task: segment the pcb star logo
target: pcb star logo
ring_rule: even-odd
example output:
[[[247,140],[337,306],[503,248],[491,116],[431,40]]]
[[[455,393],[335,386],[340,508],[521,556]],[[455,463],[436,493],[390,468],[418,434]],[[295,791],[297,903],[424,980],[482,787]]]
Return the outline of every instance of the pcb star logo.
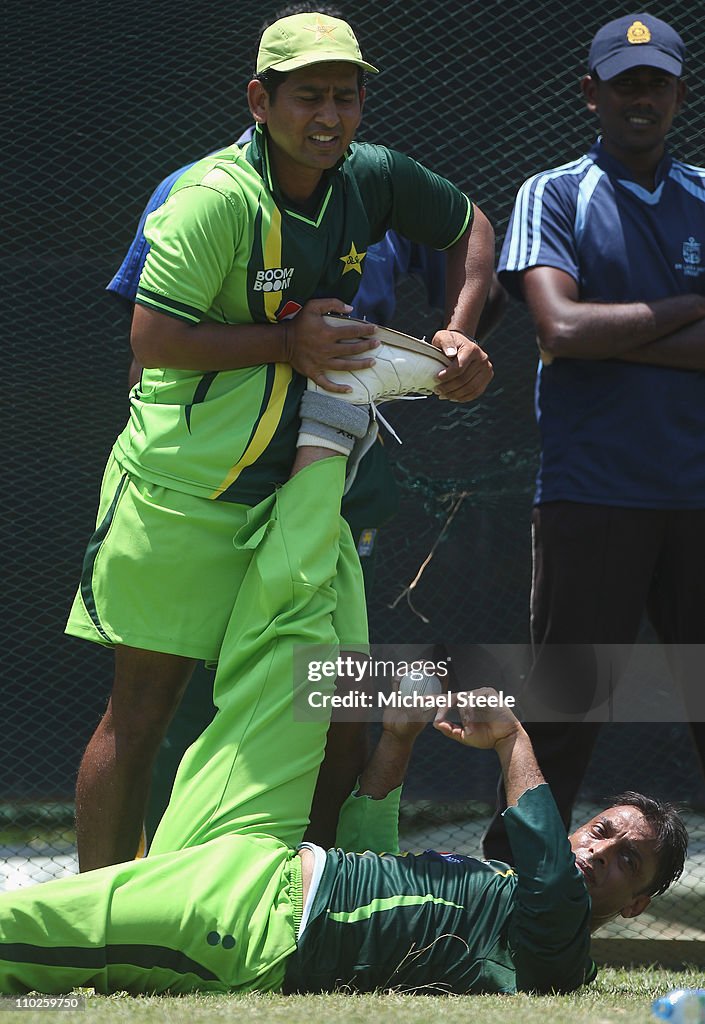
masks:
[[[306,26],[304,30],[315,33],[314,43],[318,43],[332,36],[336,29],[336,25],[327,24],[319,15],[312,27]]]
[[[365,252],[358,253],[354,242],[352,242],[350,250],[348,254],[339,258],[344,265],[343,275],[353,270],[362,275],[362,262],[367,253]]]

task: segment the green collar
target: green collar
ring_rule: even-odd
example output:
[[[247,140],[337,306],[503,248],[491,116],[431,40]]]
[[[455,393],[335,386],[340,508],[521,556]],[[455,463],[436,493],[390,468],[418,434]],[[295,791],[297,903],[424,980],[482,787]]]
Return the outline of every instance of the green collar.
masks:
[[[280,206],[289,215],[318,227],[328,206],[335,182],[338,178],[340,169],[351,154],[349,149],[333,167],[324,171],[316,193],[318,199],[315,209],[304,211],[283,194],[275,177],[269,154],[269,142],[266,127],[257,123],[249,148],[246,155],[249,162],[253,165]]]

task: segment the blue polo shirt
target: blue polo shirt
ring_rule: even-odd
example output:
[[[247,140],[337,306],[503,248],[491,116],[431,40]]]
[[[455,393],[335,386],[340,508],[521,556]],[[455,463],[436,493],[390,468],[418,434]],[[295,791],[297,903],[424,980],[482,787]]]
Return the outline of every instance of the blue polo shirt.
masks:
[[[519,273],[532,266],[553,266],[568,273],[577,281],[581,300],[620,303],[655,300],[680,294],[705,293],[705,170],[665,156],[657,169],[655,192],[649,192],[635,182],[627,169],[604,151],[599,140],[582,158],[528,178],[518,194],[498,266],[499,277],[511,293],[520,298]],[[633,364],[618,360],[557,359],[549,366],[539,366],[536,388],[536,413],[543,447],[537,480],[536,503],[561,500],[640,508],[682,509],[705,507],[705,376],[703,372]]]

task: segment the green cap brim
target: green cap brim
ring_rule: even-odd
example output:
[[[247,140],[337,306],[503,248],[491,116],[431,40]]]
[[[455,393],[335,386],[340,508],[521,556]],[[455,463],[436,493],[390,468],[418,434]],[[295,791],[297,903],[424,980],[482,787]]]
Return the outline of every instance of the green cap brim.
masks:
[[[365,61],[352,59],[337,52],[324,53],[317,50],[315,56],[301,55],[276,63],[269,64],[263,68],[257,67],[257,74],[270,69],[279,72],[288,72],[316,64],[333,62],[338,63],[348,63],[353,64],[372,74],[379,74],[378,69]]]

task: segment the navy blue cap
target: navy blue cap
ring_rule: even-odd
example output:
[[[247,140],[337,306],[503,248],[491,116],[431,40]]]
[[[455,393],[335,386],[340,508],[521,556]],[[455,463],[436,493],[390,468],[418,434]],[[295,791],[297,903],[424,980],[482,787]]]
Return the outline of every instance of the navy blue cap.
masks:
[[[599,29],[592,41],[588,62],[590,72],[596,72],[602,80],[608,80],[627,70],[639,66],[654,67],[676,76],[680,77],[685,57],[685,46],[679,34],[662,20],[647,13],[640,13],[622,17],[611,21]]]

